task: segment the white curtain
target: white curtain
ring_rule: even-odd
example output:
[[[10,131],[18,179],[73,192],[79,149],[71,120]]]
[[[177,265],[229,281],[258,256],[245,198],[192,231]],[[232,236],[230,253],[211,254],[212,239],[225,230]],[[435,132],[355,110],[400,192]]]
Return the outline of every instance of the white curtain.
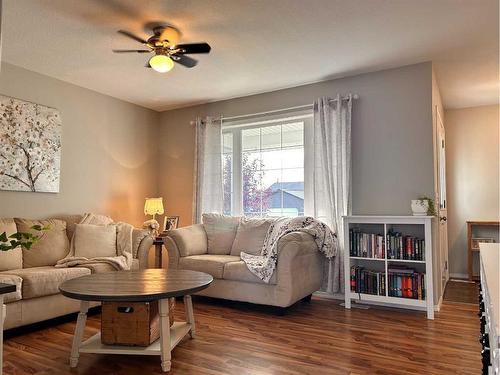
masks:
[[[222,213],[223,207],[222,155],[222,125],[220,120],[208,117],[204,119],[197,118],[196,123],[195,167],[194,180],[194,196],[193,219],[193,223],[200,223],[202,214],[214,212]]]
[[[346,99],[337,95],[336,99],[326,98],[320,98],[314,102],[314,122],[313,149],[311,153],[313,168],[312,184],[313,206],[314,217],[328,224],[338,237],[339,243],[339,254],[330,261],[325,263],[325,269],[322,290],[331,293],[344,292],[343,239],[342,216],[351,214],[351,125],[352,95]]]

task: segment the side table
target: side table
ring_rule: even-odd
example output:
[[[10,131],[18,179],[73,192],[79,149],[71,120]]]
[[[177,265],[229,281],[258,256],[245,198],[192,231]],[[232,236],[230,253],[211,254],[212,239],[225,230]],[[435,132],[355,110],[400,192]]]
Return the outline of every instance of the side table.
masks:
[[[16,290],[16,286],[10,284],[0,283],[0,339],[0,375],[2,374],[3,364],[3,326],[5,319],[6,311],[6,307],[3,303],[4,299],[4,295],[8,293],[15,292]]]
[[[162,253],[164,242],[164,237],[158,236],[154,240],[153,244],[155,245],[155,268],[162,268]]]

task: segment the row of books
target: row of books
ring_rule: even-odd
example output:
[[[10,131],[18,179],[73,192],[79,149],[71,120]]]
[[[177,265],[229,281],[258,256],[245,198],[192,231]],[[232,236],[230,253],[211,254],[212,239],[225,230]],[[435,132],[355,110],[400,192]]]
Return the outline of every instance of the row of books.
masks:
[[[388,268],[388,296],[394,297],[425,300],[425,273],[417,272],[413,269],[401,267],[402,268]],[[359,266],[352,266],[350,272],[350,284],[352,292],[382,296],[386,296],[386,283],[385,272],[380,272],[366,269]]]
[[[416,270],[405,268],[388,268],[388,295],[394,297],[407,298],[412,299],[425,300],[426,291],[425,286],[425,273],[414,271]]]
[[[384,236],[379,234],[364,233],[357,229],[350,229],[349,233],[350,239],[350,256],[372,258],[377,258],[384,259],[385,255]]]
[[[386,237],[387,253],[388,259],[418,260],[423,261],[425,252],[425,240],[411,236],[404,236],[399,232],[395,232],[391,230],[389,230]]]
[[[351,291],[357,293],[369,294],[385,296],[385,272],[379,272],[365,269],[362,267],[356,266],[351,267],[350,279]]]

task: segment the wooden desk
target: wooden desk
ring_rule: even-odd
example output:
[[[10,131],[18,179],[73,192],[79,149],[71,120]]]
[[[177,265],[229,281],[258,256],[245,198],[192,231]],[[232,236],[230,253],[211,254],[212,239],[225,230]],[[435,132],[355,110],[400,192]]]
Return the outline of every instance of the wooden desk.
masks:
[[[479,252],[479,248],[473,248],[472,244],[473,236],[473,228],[479,226],[487,227],[487,226],[491,227],[495,227],[495,226],[500,228],[500,221],[467,221],[467,242],[468,264],[468,277],[470,281],[479,279],[479,275],[473,275],[473,254]]]
[[[0,283],[0,375],[2,374],[3,364],[3,326],[5,319],[6,306],[3,303],[4,298],[4,294],[10,293],[16,291],[16,286],[10,284]]]

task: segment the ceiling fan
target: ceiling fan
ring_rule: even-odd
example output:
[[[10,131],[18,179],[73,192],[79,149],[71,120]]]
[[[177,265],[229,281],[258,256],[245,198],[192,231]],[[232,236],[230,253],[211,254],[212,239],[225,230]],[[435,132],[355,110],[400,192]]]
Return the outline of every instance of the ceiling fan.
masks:
[[[176,63],[188,68],[191,68],[197,65],[198,61],[186,55],[193,54],[209,53],[211,49],[210,45],[204,42],[198,43],[180,44],[176,44],[180,34],[178,30],[171,26],[162,26],[153,27],[153,35],[146,40],[128,31],[122,30],[118,30],[119,33],[132,39],[144,45],[148,49],[126,50],[112,50],[116,53],[152,53],[153,55],[148,61],[145,66],[153,69],[158,72],[163,73],[170,71]]]

